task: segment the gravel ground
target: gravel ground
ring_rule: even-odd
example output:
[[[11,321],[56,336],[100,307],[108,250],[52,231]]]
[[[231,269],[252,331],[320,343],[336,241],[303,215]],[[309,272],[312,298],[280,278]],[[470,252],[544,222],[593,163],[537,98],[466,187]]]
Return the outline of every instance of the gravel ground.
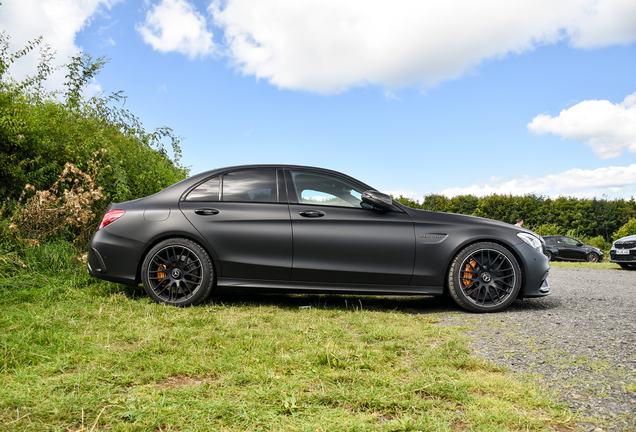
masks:
[[[525,379],[533,380],[564,402],[585,421],[578,425],[585,431],[636,431],[636,271],[595,269],[575,269],[553,268],[548,278],[553,293],[546,298],[517,301],[506,312],[478,315],[455,310],[440,314],[441,325],[468,326],[472,350],[477,355],[507,368],[511,372]]]

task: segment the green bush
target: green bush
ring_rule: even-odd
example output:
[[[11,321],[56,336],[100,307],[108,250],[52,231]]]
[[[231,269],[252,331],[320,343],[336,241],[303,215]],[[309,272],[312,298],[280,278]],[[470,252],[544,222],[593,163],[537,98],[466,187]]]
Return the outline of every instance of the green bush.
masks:
[[[97,181],[105,196],[103,207],[111,201],[120,202],[152,194],[186,177],[187,169],[178,164],[181,153],[178,138],[166,126],[148,133],[135,115],[120,107],[126,99],[119,92],[111,95],[98,94],[86,99],[81,93],[107,62],[103,57],[94,60],[90,55],[81,53],[70,60],[65,89],[50,93],[42,91],[42,84],[52,69],[49,65],[52,56],[42,55],[36,76],[18,83],[4,76],[14,59],[28,54],[37,44],[33,44],[15,54],[8,54],[8,35],[0,33],[0,173],[0,199],[17,201],[27,184],[38,190],[47,190],[53,185],[68,162],[86,172],[93,153],[106,149],[101,162],[110,169],[103,171]],[[164,141],[172,148],[172,160],[168,154]]]
[[[625,224],[618,229],[613,235],[613,239],[614,241],[620,238],[636,234],[636,218],[631,219]]]
[[[41,38],[15,53],[9,53],[9,38],[3,31],[0,35],[0,199],[3,205],[0,215],[0,239],[6,250],[19,250],[22,246],[36,244],[56,238],[85,243],[98,218],[109,203],[125,201],[153,194],[185,178],[189,171],[179,164],[181,153],[178,139],[167,126],[148,133],[136,116],[121,107],[125,99],[120,92],[106,96],[100,93],[88,98],[82,96],[85,89],[108,61],[103,57],[94,60],[89,54],[79,53],[65,67],[67,71],[65,88],[51,92],[43,91],[43,83],[54,69],[50,65],[53,56],[47,46],[42,47],[36,73],[20,82],[11,79],[6,72],[15,60],[28,54],[41,43]],[[4,260],[15,262],[10,254]],[[166,146],[171,147],[171,158]]]
[[[537,226],[532,228],[532,231],[542,236],[557,235],[565,235],[565,229],[562,227],[553,223],[545,224]]]

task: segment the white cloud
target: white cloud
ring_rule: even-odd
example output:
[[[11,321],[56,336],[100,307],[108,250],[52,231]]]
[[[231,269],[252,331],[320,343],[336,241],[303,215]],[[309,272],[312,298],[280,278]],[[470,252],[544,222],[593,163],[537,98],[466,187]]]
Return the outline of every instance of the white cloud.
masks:
[[[449,197],[469,194],[480,196],[495,194],[508,194],[517,195],[534,194],[550,196],[564,195],[582,197],[598,197],[605,195],[612,197],[628,197],[636,195],[636,163],[626,167],[607,167],[590,170],[574,169],[561,173],[548,175],[541,178],[536,178],[529,176],[512,177],[508,178],[493,177],[489,180],[464,188],[450,188],[444,190],[440,193]]]
[[[82,49],[75,45],[75,36],[88,22],[91,16],[95,14],[101,6],[109,8],[120,0],[2,0],[0,7],[0,29],[5,30],[10,37],[10,51],[14,52],[24,47],[29,40],[34,40],[42,35],[44,44],[48,44],[56,53],[56,64],[67,63],[70,56],[76,55]],[[11,66],[10,73],[16,80],[35,73],[38,60],[37,53],[26,56]],[[53,88],[58,88],[64,80],[64,73],[57,73],[50,84]]]
[[[292,0],[213,0],[209,10],[213,14],[215,24],[224,30],[228,57],[243,74],[265,79],[278,87],[328,93],[344,91],[351,87],[371,84],[394,88],[415,83],[430,87],[441,80],[454,78],[486,59],[530,50],[539,45],[568,40],[575,47],[584,48],[630,43],[636,41],[636,3],[632,0],[481,0],[451,0],[443,2],[425,2],[417,0],[400,0],[388,3],[380,0],[325,0],[317,2]]]
[[[153,6],[147,13],[145,22],[137,28],[146,43],[150,44],[154,49],[163,52],[177,51],[192,58],[212,54],[215,49],[212,33],[208,31],[206,19],[189,3],[185,0],[162,0],[160,4]]]
[[[621,155],[624,149],[636,154],[636,93],[629,96],[620,104],[614,104],[605,100],[592,100],[582,102],[566,110],[562,110],[557,118],[542,114],[537,116],[527,126],[530,131],[538,136],[548,133],[559,135],[564,139],[578,140],[591,147],[594,153],[603,159],[615,158]]]

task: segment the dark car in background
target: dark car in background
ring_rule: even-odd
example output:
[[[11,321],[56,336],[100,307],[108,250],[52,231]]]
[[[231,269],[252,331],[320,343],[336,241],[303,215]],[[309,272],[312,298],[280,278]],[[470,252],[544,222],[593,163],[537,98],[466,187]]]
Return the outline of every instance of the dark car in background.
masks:
[[[353,178],[334,171],[310,167],[281,165],[252,165],[218,169],[193,176],[148,197],[110,206],[91,240],[88,259],[88,271],[93,277],[131,285],[142,283],[148,295],[157,302],[177,306],[191,306],[203,302],[216,287],[230,290],[243,288],[295,292],[376,294],[387,295],[442,295],[447,292],[462,308],[477,312],[491,312],[505,309],[517,298],[541,297],[550,294],[547,278],[550,266],[541,237],[529,230],[493,220],[463,215],[418,210],[401,205],[390,197]]]
[[[610,262],[616,263],[625,269],[631,268],[632,269],[636,269],[636,235],[633,235],[624,237],[617,240],[613,243],[610,252]]]
[[[552,236],[544,236],[543,238],[546,244],[546,254],[550,260],[582,261],[593,262],[598,262],[602,261],[604,254],[600,249],[586,244],[575,238],[568,236],[558,235]]]

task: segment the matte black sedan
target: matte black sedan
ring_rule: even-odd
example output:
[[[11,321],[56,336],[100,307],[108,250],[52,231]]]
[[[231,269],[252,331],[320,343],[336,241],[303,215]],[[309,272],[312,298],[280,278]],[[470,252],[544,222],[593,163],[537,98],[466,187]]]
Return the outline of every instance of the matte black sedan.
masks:
[[[546,254],[550,260],[582,261],[595,262],[602,261],[604,255],[602,251],[595,247],[588,245],[573,237],[560,235],[544,236],[543,238],[546,244]]]
[[[541,237],[528,230],[492,220],[470,216],[423,211],[406,207],[358,180],[334,171],[301,166],[259,165],[218,169],[193,176],[147,198],[111,205],[90,243],[88,271],[94,277],[125,284],[142,284],[149,296],[158,302],[178,306],[188,306],[202,303],[215,287],[332,293],[357,293],[391,295],[450,295],[460,306],[475,312],[499,311],[509,306],[516,298],[539,297],[550,294],[547,278],[549,266]]]

